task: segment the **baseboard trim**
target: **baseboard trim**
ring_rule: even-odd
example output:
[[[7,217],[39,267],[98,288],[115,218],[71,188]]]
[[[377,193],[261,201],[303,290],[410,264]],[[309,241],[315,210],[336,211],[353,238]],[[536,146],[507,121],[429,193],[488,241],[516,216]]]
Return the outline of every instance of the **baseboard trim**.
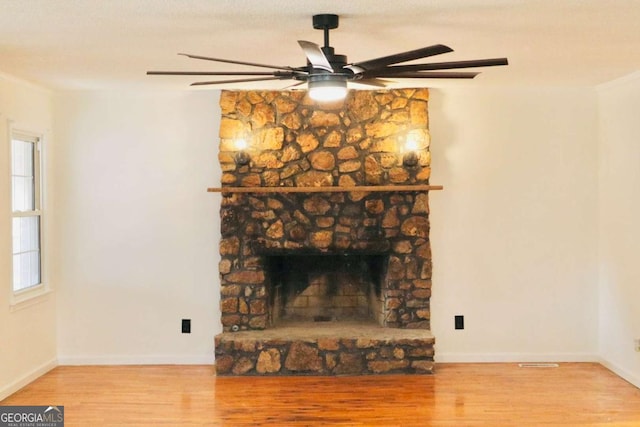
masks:
[[[29,372],[25,375],[4,387],[5,388],[0,389],[0,401],[8,397],[51,370],[58,366],[58,361],[55,359],[51,359],[53,360],[48,361]]]
[[[600,358],[599,363],[623,379],[636,387],[640,389],[640,377],[631,373],[625,369],[616,364],[604,359]]]
[[[213,365],[216,356],[212,355],[139,355],[123,356],[119,355],[107,356],[58,356],[58,364],[65,366],[92,365]]]
[[[436,349],[435,359],[436,363],[506,363],[529,362],[600,362],[600,358],[595,355],[587,353],[486,353],[438,353]]]

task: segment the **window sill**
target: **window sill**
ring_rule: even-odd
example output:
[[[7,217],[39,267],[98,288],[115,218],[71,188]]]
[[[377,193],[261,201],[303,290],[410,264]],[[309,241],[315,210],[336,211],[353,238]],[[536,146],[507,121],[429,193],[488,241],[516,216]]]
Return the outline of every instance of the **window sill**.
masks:
[[[10,302],[10,312],[18,311],[27,308],[45,301],[49,299],[49,295],[54,292],[48,287],[42,285],[31,289],[21,291],[12,295]]]

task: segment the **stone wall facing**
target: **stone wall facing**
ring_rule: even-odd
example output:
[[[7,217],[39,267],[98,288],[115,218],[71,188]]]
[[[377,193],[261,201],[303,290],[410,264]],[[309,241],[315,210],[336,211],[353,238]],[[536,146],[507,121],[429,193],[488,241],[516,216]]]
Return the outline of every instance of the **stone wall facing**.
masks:
[[[235,193],[224,196],[221,207],[222,237],[220,245],[221,305],[223,330],[260,330],[274,325],[273,287],[265,265],[266,255],[297,254],[384,254],[388,259],[382,284],[379,323],[386,327],[429,329],[431,284],[431,254],[429,242],[428,194],[424,192],[351,192],[338,193],[250,194]],[[429,184],[430,166],[427,88],[382,91],[351,91],[344,103],[327,107],[311,103],[304,91],[223,91],[221,96],[220,161],[223,186],[290,187]],[[413,142],[417,163],[411,166],[403,166],[404,146],[408,139]],[[238,140],[244,140],[248,147],[241,150],[249,159],[248,165],[237,163]]]

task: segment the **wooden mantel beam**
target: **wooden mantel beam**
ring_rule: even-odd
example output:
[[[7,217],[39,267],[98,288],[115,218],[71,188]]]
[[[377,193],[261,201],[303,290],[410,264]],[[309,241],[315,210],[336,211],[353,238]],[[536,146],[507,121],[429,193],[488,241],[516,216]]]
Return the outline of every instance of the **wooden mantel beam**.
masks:
[[[401,192],[424,191],[443,190],[443,185],[382,185],[380,186],[364,186],[342,187],[335,186],[313,187],[222,187],[208,188],[207,191],[217,193],[311,193],[326,192],[330,193],[341,192]]]

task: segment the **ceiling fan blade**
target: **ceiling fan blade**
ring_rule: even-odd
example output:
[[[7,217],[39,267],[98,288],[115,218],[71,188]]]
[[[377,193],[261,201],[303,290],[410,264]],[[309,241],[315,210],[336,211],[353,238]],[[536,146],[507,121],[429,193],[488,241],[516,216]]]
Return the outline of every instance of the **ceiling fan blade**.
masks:
[[[378,69],[390,65],[409,61],[428,57],[450,52],[454,51],[450,47],[440,44],[432,46],[378,58],[366,61],[350,64],[344,67],[350,69],[357,74],[367,70]]]
[[[302,85],[306,83],[306,81],[299,81],[299,82],[289,85],[283,88],[282,89],[282,90],[286,90]]]
[[[274,76],[274,72],[201,72],[179,71],[147,71],[146,75],[191,75],[196,76],[200,75],[229,76],[235,76],[233,75],[242,76],[240,75],[249,76]]]
[[[399,73],[389,72],[391,73],[377,74],[378,77],[401,78],[422,78],[443,79],[447,78],[460,79],[472,79],[477,76],[480,72],[405,72]]]
[[[386,84],[391,83],[393,82],[376,78],[362,78],[364,79],[353,80],[352,83],[356,84],[360,84],[369,86],[382,87],[386,87]]]
[[[472,60],[464,61],[442,62],[438,63],[420,64],[393,66],[386,67],[378,70],[371,70],[364,73],[367,76],[373,77],[377,75],[377,71],[390,72],[407,72],[433,70],[440,70],[495,66],[499,66],[508,65],[508,58],[493,58],[491,59]]]
[[[236,64],[241,65],[245,65],[257,67],[267,68],[281,70],[291,70],[293,67],[285,66],[280,66],[264,64],[232,60],[217,58],[194,55],[183,53],[178,53],[178,55],[186,56],[193,59],[198,59],[212,61],[216,62]]]
[[[224,80],[212,81],[198,82],[192,83],[191,86],[212,85],[220,84],[235,83],[252,82],[261,81],[278,80],[282,80],[287,79],[282,77],[264,77],[260,78],[238,79]]]
[[[332,67],[325,55],[320,46],[312,42],[302,40],[298,40],[299,44],[303,50],[309,62],[313,67],[325,70],[330,72],[334,72]]]

